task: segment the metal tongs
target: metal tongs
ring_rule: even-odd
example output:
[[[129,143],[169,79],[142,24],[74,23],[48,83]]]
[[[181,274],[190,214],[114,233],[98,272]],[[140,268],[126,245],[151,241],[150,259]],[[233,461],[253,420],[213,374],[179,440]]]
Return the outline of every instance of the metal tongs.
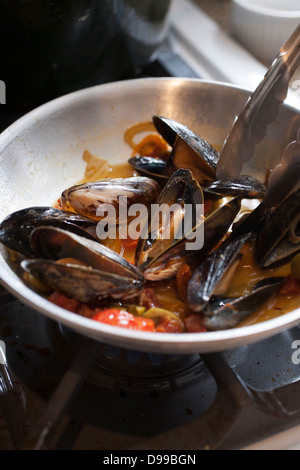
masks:
[[[285,100],[287,95],[289,83],[292,77],[300,64],[300,23],[291,36],[281,48],[276,58],[268,70],[263,79],[247,102],[241,114],[237,117],[221,151],[217,167],[217,175],[218,179],[227,179],[236,177],[240,175],[244,164],[251,160],[256,145],[263,140],[266,134],[268,125],[272,123],[276,118],[278,114],[280,106]]]

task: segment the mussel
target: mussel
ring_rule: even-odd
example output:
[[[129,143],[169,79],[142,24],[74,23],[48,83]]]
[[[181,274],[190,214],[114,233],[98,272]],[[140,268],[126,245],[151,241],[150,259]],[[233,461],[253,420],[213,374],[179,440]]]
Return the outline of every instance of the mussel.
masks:
[[[129,164],[142,175],[146,175],[155,179],[161,180],[159,179],[168,180],[169,176],[167,168],[167,161],[157,157],[147,156],[134,156],[136,157],[131,157],[128,161]]]
[[[195,179],[200,183],[204,185],[208,182],[216,179],[216,169],[219,155],[215,148],[204,139],[182,123],[162,116],[155,115],[152,119],[157,130],[172,147],[172,151],[167,163],[168,168],[172,168],[177,169],[182,168],[186,168],[191,170]]]
[[[187,169],[191,170],[196,180],[203,186],[215,180],[216,174],[216,167],[218,159],[218,152],[205,139],[198,135],[185,125],[177,121],[162,116],[154,115],[152,119],[154,126],[159,133],[172,148],[171,152],[167,159],[149,157],[147,156],[136,156],[129,159],[129,163],[142,174],[147,174],[158,179],[168,179],[177,169]]]
[[[206,258],[196,269],[188,285],[187,296],[187,302],[192,311],[197,312],[203,311],[213,296],[225,294],[234,273],[241,259],[241,249],[250,238],[252,233],[248,233],[241,236],[225,241]]]
[[[49,225],[64,228],[87,238],[94,239],[95,225],[94,221],[86,217],[71,212],[65,211],[51,207],[37,206],[19,210],[7,216],[0,224],[0,241],[8,248],[27,256],[34,256],[29,240],[30,235],[33,229],[42,225],[44,226]]]
[[[30,236],[30,243],[37,258],[23,260],[21,264],[22,268],[38,279],[47,286],[81,302],[94,303],[107,298],[119,299],[128,298],[138,295],[143,286],[144,280],[137,268],[132,265],[114,251],[93,240],[88,240],[76,234],[54,227],[40,227],[33,230]]]
[[[265,304],[280,287],[286,279],[283,277],[276,277],[265,279],[257,283],[252,290],[236,298],[217,297],[211,299],[209,303],[203,311],[203,325],[209,330],[222,330],[235,327]]]
[[[170,178],[161,192],[156,205],[152,210],[146,225],[142,230],[142,235],[139,240],[136,252],[136,264],[143,273],[144,277],[151,280],[164,279],[174,276],[179,265],[182,264],[182,258],[185,254],[185,248],[181,246],[187,241],[187,231],[192,231],[201,222],[202,218],[203,192],[198,182],[194,179],[190,170],[181,169],[175,172]],[[180,250],[176,249],[180,243]]]
[[[236,178],[223,180],[217,180],[205,187],[205,192],[219,195],[220,196],[234,196],[243,198],[248,199],[259,199],[264,198],[266,193],[266,189],[265,185],[258,180],[252,177],[248,176],[241,176]]]
[[[137,177],[123,178],[108,178],[94,182],[81,184],[73,186],[62,192],[61,199],[61,203],[63,210],[72,211],[97,221],[101,220],[105,216],[105,212],[114,209],[114,222],[121,223],[128,222],[128,208],[134,204],[141,204],[148,208],[155,203],[158,197],[160,189],[158,184],[151,178],[140,176]],[[125,214],[123,218],[121,212]]]

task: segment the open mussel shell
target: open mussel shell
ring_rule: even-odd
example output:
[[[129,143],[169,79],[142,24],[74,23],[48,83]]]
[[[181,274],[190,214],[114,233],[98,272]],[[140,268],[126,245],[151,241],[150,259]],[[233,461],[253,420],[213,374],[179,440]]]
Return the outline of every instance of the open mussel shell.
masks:
[[[300,190],[291,194],[278,206],[272,211],[268,212],[262,222],[259,230],[258,230],[254,247],[254,259],[257,264],[264,268],[286,262],[289,259],[300,250],[300,239],[294,236],[290,237],[290,233],[294,231],[299,222],[300,204]]]
[[[265,279],[257,284],[252,291],[245,294],[237,298],[217,298],[212,300],[203,311],[203,325],[209,330],[222,330],[236,327],[237,326],[264,305],[285,281],[285,277],[275,277],[271,278]]]
[[[183,124],[177,121],[161,116],[157,116],[153,116],[153,122],[157,130],[168,143],[172,146],[173,148],[175,144],[178,137],[179,137],[189,145],[197,152],[202,155],[205,160],[212,168],[216,169],[219,156],[218,152],[204,139],[198,135],[189,128]]]
[[[46,206],[35,206],[19,210],[7,216],[0,224],[0,241],[8,248],[26,256],[34,256],[29,240],[32,230],[40,226],[44,226],[49,225],[63,228],[69,231],[80,235],[87,238],[94,239],[94,235],[88,230],[95,227],[95,222],[89,218],[70,212]]]
[[[189,239],[185,238],[181,240],[170,249],[164,252],[145,268],[143,273],[146,278],[153,281],[160,279],[166,279],[175,275],[179,267],[184,263],[191,265],[195,265],[202,261],[227,233],[238,213],[241,206],[241,202],[239,198],[235,198],[219,207],[205,218],[201,220],[195,229],[198,237],[201,241],[201,246],[195,246],[195,240],[192,238]]]
[[[136,263],[142,271],[145,278],[152,281],[168,279],[174,276],[180,266],[184,263],[194,264],[196,262],[206,257],[209,253],[220,241],[226,234],[236,217],[241,207],[241,200],[238,198],[234,198],[220,206],[205,217],[201,214],[199,218],[195,218],[192,225],[192,229],[179,239],[159,239],[151,238],[151,233],[148,239],[140,240],[138,245]],[[161,196],[160,202],[170,201],[169,197],[173,190],[178,191],[180,187],[177,183],[177,177],[184,176],[192,181],[192,176],[190,170],[178,170],[169,181]],[[197,204],[200,205],[203,200],[203,193],[199,192],[199,185],[194,183],[187,187],[192,190],[190,196],[193,199],[187,198],[187,192],[184,199],[185,203],[189,202],[193,205]],[[175,193],[177,198],[179,197],[179,193]]]
[[[288,262],[293,259],[294,256],[300,252],[300,242],[294,243],[290,241],[288,235],[287,235],[265,258],[261,264],[261,268],[272,268],[277,267]]]
[[[222,196],[228,196],[245,198],[250,199],[260,199],[264,197],[266,193],[266,186],[256,179],[252,177],[248,176],[241,176],[233,179],[221,180],[217,180],[205,187],[205,192],[215,194]]]
[[[195,312],[199,312],[203,311],[213,296],[225,294],[232,277],[241,259],[241,249],[250,238],[251,234],[246,234],[241,236],[225,241],[204,260],[196,269],[188,285],[187,294],[187,301],[190,308]]]
[[[99,301],[105,299],[120,299],[134,297],[141,291],[143,284],[140,280],[131,279],[105,271],[73,263],[65,264],[60,264],[52,260],[38,259],[28,259],[21,262],[22,268],[43,283],[52,289],[64,294],[80,302],[95,304]]]
[[[54,261],[67,258],[72,258],[77,259],[91,267],[103,271],[131,279],[143,281],[143,277],[138,269],[117,253],[109,248],[94,240],[89,240],[76,234],[54,227],[48,227],[47,226],[37,228],[31,232],[30,243],[33,251],[36,257],[50,259]]]
[[[161,179],[165,180],[169,178],[169,175],[167,171],[167,163],[164,159],[148,156],[136,156],[131,158],[127,161],[133,168],[141,174],[160,180]]]
[[[31,246],[37,257],[36,259],[23,260],[20,265],[32,275],[51,288],[82,302],[96,302],[105,298],[129,298],[138,294],[142,288],[144,281],[143,277],[137,269],[123,258],[112,250],[95,241],[86,239],[77,235],[55,227],[39,227],[32,232],[30,238]]]
[[[127,221],[127,212],[129,207],[134,204],[141,204],[148,208],[157,200],[160,189],[158,183],[151,178],[140,176],[126,178],[107,178],[98,181],[76,185],[64,190],[61,196],[61,204],[64,210],[72,210],[77,213],[98,221],[104,218],[106,212],[111,210],[113,213],[114,221],[118,223]],[[124,211],[124,220],[119,212]]]
[[[163,257],[169,252],[167,258],[173,257],[170,250],[186,238],[186,228],[188,224],[191,231],[199,224],[202,219],[203,193],[201,188],[198,183],[194,178],[190,170],[182,169],[175,172],[170,178],[160,194],[155,208],[151,213],[147,225],[142,230],[136,252],[136,264],[143,273],[146,279],[149,279],[148,274],[153,277],[152,267],[156,260]],[[171,261],[171,265],[165,266],[165,269],[155,269],[154,277],[160,279],[170,278],[178,268],[178,260],[174,257]]]
[[[181,168],[190,169],[193,173],[194,177],[202,184],[208,184],[216,179],[216,170],[219,154],[213,146],[209,144],[206,140],[194,132],[186,126],[174,120],[166,118],[162,116],[153,116],[153,122],[157,130],[172,147],[172,151],[167,163],[167,171],[175,170]]]
[[[201,250],[198,254],[201,260],[208,255],[213,248],[220,242],[226,234],[230,228],[239,212],[241,208],[241,198],[233,198],[219,207],[208,215],[202,222],[203,226],[204,234],[203,246]]]

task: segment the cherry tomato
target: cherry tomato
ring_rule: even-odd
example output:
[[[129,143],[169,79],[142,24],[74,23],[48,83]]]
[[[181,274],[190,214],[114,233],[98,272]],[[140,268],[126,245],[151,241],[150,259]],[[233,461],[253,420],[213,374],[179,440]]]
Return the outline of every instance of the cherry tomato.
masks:
[[[137,317],[130,313],[124,310],[112,309],[105,309],[107,310],[98,311],[93,317],[94,320],[104,323],[125,328],[137,330],[148,331],[155,331],[154,323],[153,320],[141,317]]]

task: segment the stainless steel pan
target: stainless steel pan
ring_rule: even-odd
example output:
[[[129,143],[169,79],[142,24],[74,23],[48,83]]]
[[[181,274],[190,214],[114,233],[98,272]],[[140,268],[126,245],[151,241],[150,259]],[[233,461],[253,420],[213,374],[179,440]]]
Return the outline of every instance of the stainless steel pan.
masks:
[[[0,135],[0,220],[12,212],[28,206],[53,204],[64,188],[79,181],[83,175],[85,167],[82,157],[83,150],[88,149],[93,153],[112,162],[127,161],[130,151],[123,138],[124,131],[132,124],[151,119],[153,114],[161,114],[185,123],[213,144],[221,146],[236,116],[242,109],[249,96],[249,92],[225,84],[183,79],[140,79],[101,85],[64,96],[40,107],[19,120]],[[131,349],[163,353],[175,353],[208,352],[224,350],[255,342],[295,325],[300,321],[300,308],[276,319],[250,326],[217,332],[180,334],[147,333],[127,330],[102,324],[66,311],[49,302],[25,286],[6,260],[5,249],[0,252],[0,277],[2,285],[17,298],[41,313],[81,334],[103,342]],[[295,139],[300,123],[300,115],[295,109],[283,106],[276,122],[269,128],[267,139],[259,145],[257,152],[279,161],[286,144]]]

